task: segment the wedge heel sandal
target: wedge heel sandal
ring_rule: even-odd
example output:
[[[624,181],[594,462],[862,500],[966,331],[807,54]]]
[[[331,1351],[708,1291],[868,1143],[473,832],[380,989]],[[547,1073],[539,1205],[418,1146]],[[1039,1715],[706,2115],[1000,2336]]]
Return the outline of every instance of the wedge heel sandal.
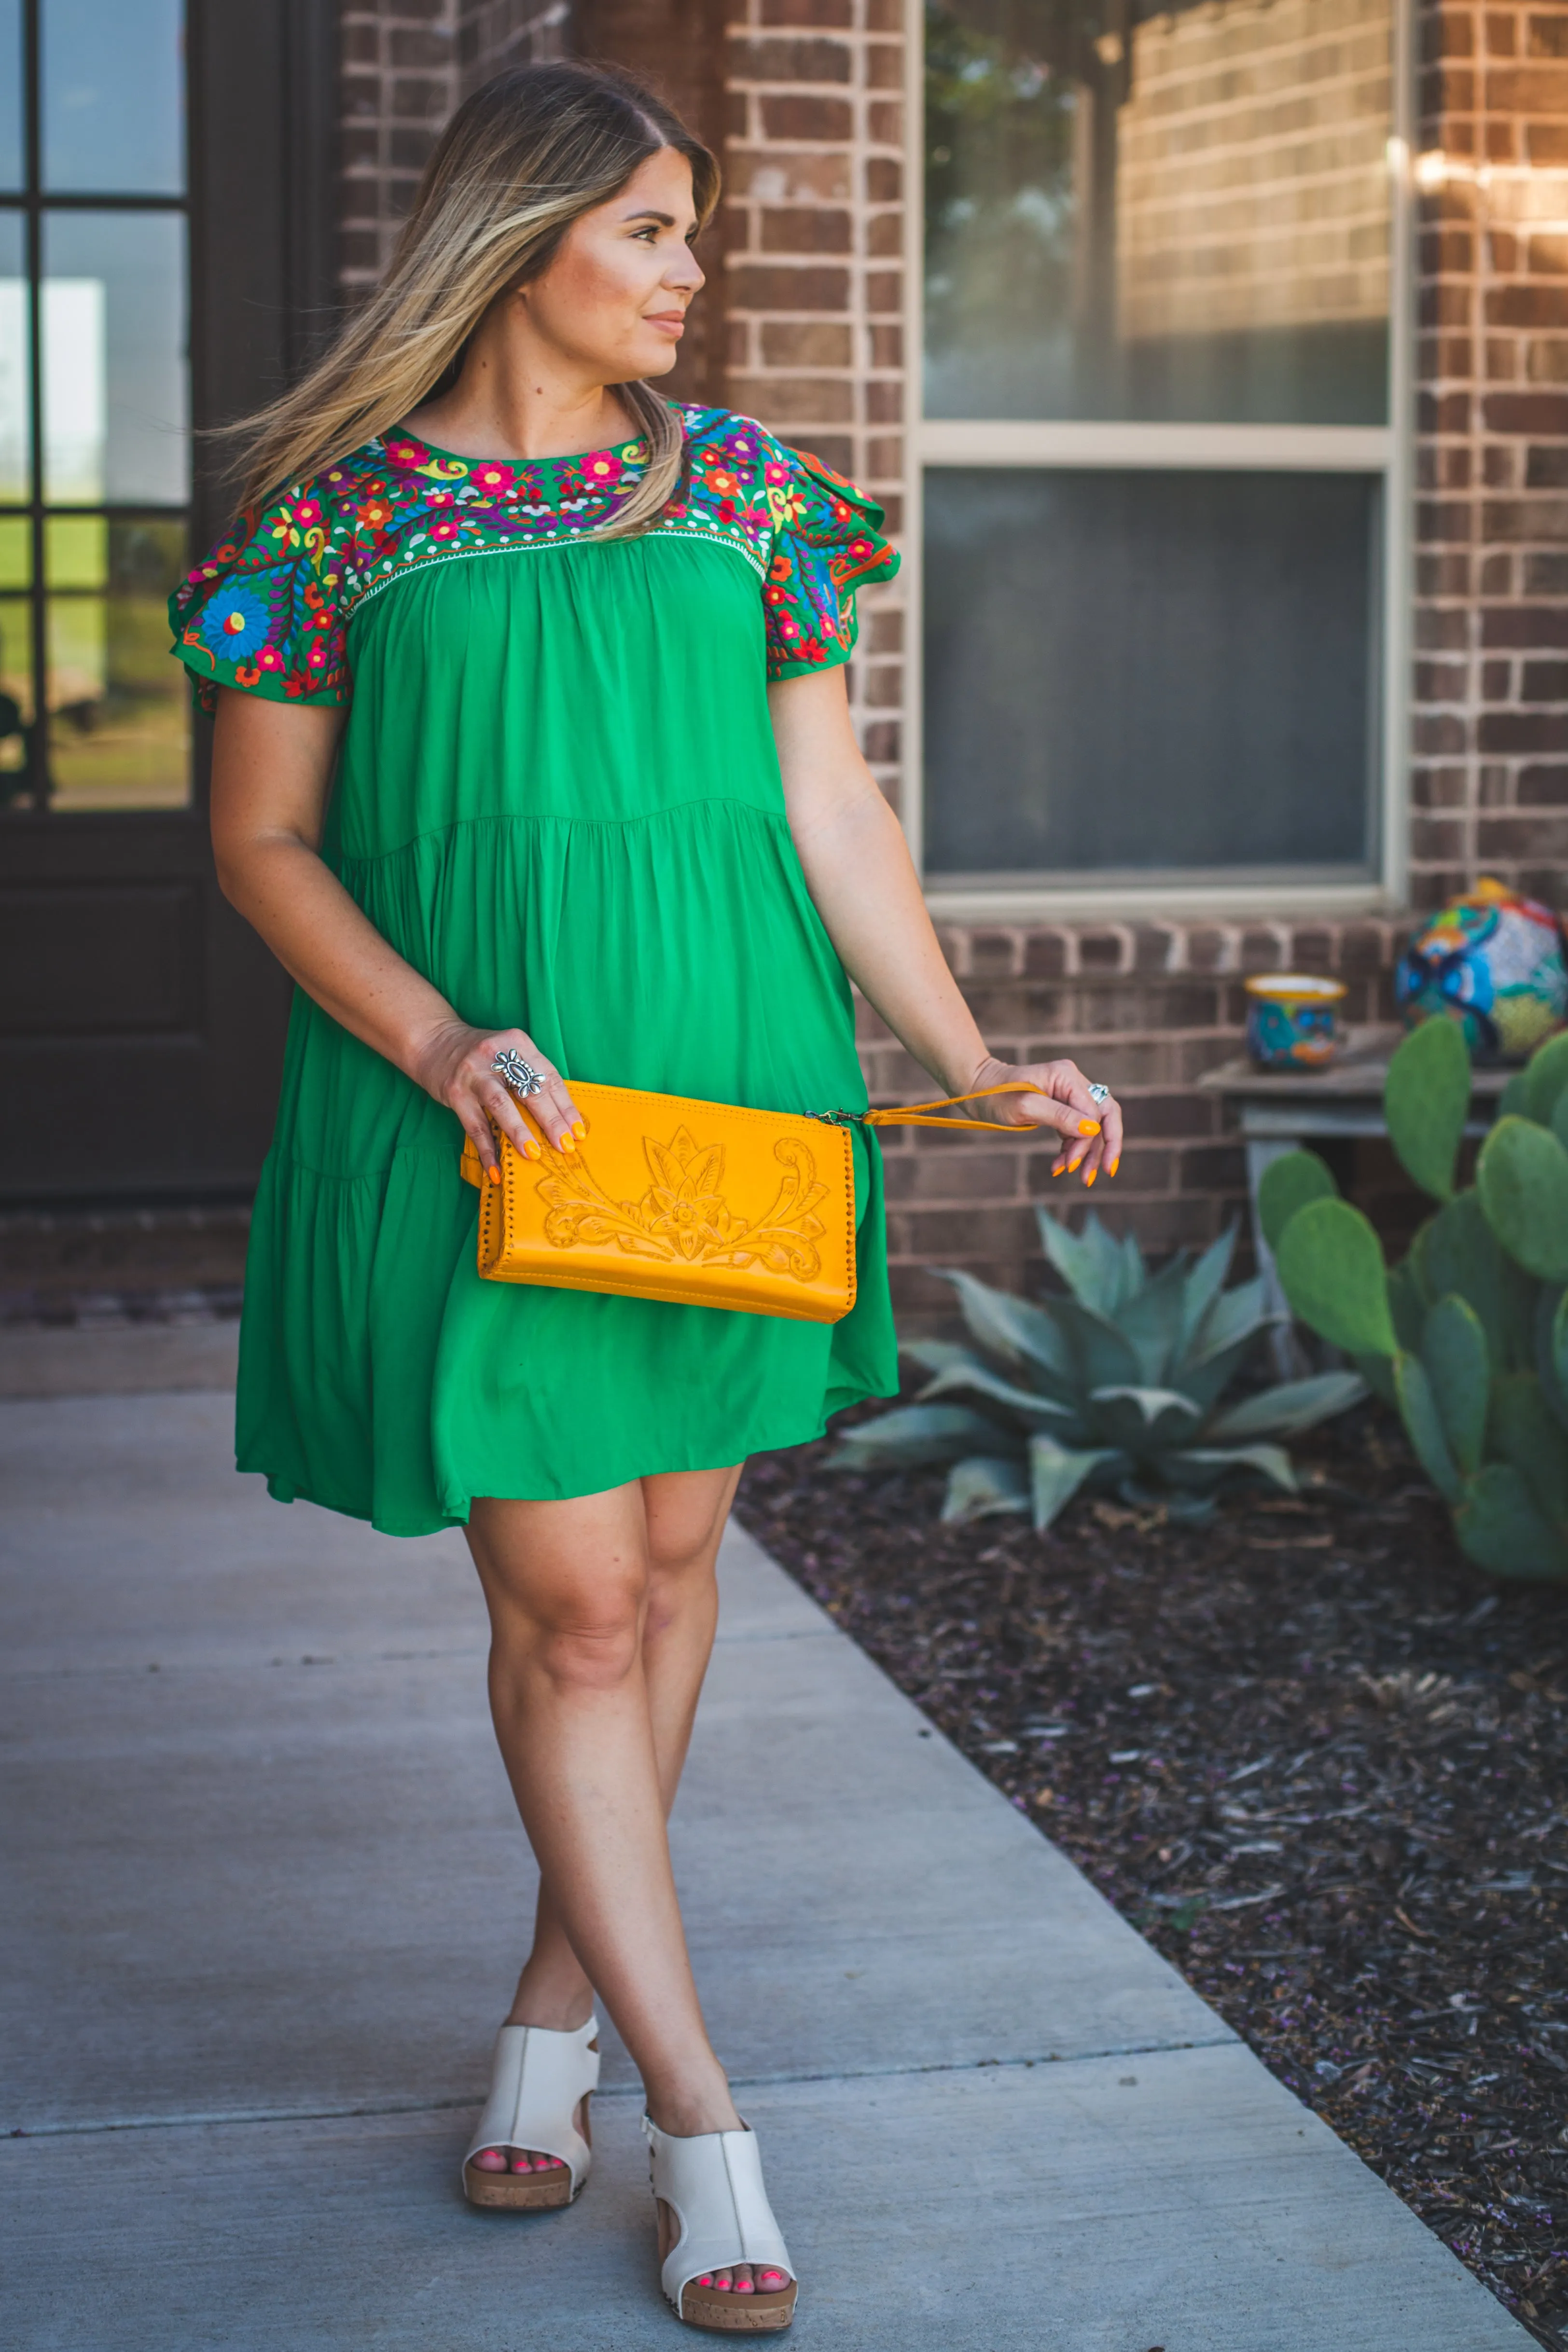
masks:
[[[788,2329],[795,2315],[797,2287],[787,2250],[766,2196],[756,2137],[750,2128],[685,2137],[664,2134],[645,2115],[642,2126],[649,2145],[652,2189],[660,2211],[661,2241],[672,2237],[661,2263],[660,2285],[671,2307],[685,2324],[714,2332],[773,2333]],[[711,2273],[743,2263],[786,2273],[789,2284],[782,2290],[747,2294],[700,2284]]]
[[[544,2210],[568,2206],[582,2192],[591,2167],[591,2149],[587,2133],[587,2103],[599,2080],[598,2021],[593,2017],[580,2031],[563,2033],[536,2027],[506,2025],[497,2034],[489,2096],[460,2170],[464,2195],[471,2205],[491,2210]],[[474,2158],[489,2148],[528,2150],[559,2158],[563,2168],[521,2174],[479,2168]]]

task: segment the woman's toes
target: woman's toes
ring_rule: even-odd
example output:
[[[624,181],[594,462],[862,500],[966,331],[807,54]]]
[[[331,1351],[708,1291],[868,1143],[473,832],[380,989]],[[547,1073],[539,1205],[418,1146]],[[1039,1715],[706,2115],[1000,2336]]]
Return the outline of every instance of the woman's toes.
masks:
[[[742,2294],[750,2294],[755,2292],[752,2269],[750,2265],[744,2264],[737,2267],[733,2274],[733,2292]]]
[[[775,2293],[784,2290],[789,2284],[787,2273],[771,2267],[763,2269],[754,2273],[758,2290],[766,2293]]]
[[[725,2268],[713,2273],[709,2283],[716,2291],[726,2292],[731,2291],[732,2284],[731,2272]]]
[[[513,2174],[529,2174],[534,2169],[532,2157],[526,2151],[514,2151],[510,2159],[510,2168]]]
[[[489,2172],[504,2172],[508,2168],[508,2159],[500,2148],[487,2148],[478,2152],[471,2160],[476,2169]]]

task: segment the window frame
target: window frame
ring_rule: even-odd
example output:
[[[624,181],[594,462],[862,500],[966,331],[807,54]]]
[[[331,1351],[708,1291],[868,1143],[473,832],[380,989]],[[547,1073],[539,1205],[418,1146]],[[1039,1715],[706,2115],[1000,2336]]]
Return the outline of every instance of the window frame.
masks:
[[[51,790],[49,614],[53,599],[63,593],[48,580],[48,525],[58,520],[101,520],[109,529],[121,522],[150,521],[176,524],[183,532],[189,562],[195,490],[188,473],[186,498],[179,503],[110,500],[63,502],[47,498],[46,478],[47,436],[45,409],[42,297],[46,283],[45,229],[49,216],[101,214],[130,217],[171,216],[184,224],[187,340],[183,360],[187,397],[187,442],[192,435],[189,327],[193,197],[188,80],[182,109],[183,185],[178,193],[48,189],[43,168],[43,0],[21,0],[23,178],[18,193],[0,192],[0,212],[22,222],[24,309],[28,331],[27,399],[30,441],[27,496],[21,501],[0,500],[0,518],[25,520],[28,532],[30,583],[25,591],[29,618],[28,654],[34,716],[25,730],[26,782],[10,806],[0,811],[0,823],[23,814],[68,820],[104,814],[99,807],[59,807]],[[189,808],[193,787],[193,751],[187,734],[183,799],[123,810],[126,815],[169,815]]]
[[[1393,120],[1387,146],[1390,203],[1389,421],[1381,426],[928,420],[924,415],[925,121],[925,0],[904,0],[905,111],[909,161],[904,227],[904,318],[907,393],[904,576],[909,613],[905,660],[902,816],[931,915],[955,922],[1171,914],[1348,914],[1392,911],[1405,902],[1409,865],[1412,615],[1414,585],[1415,280],[1415,0],[1394,0]],[[924,484],[927,468],[963,466],[997,468],[1337,472],[1380,478],[1382,538],[1374,672],[1381,692],[1371,798],[1377,838],[1373,871],[1365,879],[1315,881],[1281,868],[1248,877],[1182,871],[1136,879],[1078,876],[969,885],[931,880],[924,864],[923,656]]]

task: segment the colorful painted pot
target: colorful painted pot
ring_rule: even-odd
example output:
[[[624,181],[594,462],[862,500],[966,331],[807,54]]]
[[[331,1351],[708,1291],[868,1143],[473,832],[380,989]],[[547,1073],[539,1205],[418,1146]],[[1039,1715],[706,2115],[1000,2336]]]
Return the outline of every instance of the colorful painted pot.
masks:
[[[1458,1020],[1475,1060],[1523,1057],[1568,1017],[1568,971],[1558,919],[1548,907],[1522,897],[1492,878],[1483,877],[1468,892],[1455,898],[1414,937],[1394,974],[1396,996],[1407,1024],[1413,1026],[1436,1014]]]
[[[1336,1009],[1347,992],[1342,982],[1315,974],[1289,973],[1255,975],[1244,982],[1249,1003],[1247,1017],[1247,1046],[1253,1059],[1265,1067],[1316,1067],[1331,1060],[1340,1045]]]

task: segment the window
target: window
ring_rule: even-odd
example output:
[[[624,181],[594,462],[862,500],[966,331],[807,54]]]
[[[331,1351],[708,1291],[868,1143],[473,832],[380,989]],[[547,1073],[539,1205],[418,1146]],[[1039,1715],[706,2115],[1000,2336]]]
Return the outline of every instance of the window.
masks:
[[[927,882],[939,903],[1065,893],[1327,896],[1368,901],[1396,884],[1405,595],[1407,286],[1401,105],[1409,0],[931,0],[923,6],[925,188],[920,304],[924,397],[916,433],[923,521],[920,832]]]
[[[164,601],[185,565],[189,499],[186,165],[182,0],[0,0],[0,803],[62,812],[183,807],[190,801],[189,718],[177,667],[168,659]]]

